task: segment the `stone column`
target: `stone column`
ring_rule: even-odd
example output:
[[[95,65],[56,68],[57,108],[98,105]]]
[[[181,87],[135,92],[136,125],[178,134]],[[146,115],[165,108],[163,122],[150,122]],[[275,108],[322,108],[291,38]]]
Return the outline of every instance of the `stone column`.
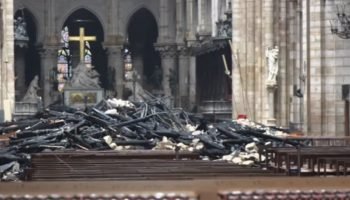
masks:
[[[176,76],[178,72],[178,70],[176,66],[177,62],[176,63],[177,57],[177,48],[176,44],[156,44],[155,46],[157,51],[159,51],[161,58],[162,71],[163,73],[162,80],[163,90],[165,95],[171,97],[176,101],[177,100],[178,92],[177,93],[178,87],[178,77]],[[173,103],[169,104],[172,105]]]
[[[45,107],[52,103],[53,97],[53,91],[55,91],[55,88],[53,88],[53,84],[50,80],[50,75],[53,70],[56,69],[57,65],[57,60],[58,46],[44,46],[40,51],[41,62],[40,83],[40,87],[42,91],[42,95],[43,101]]]
[[[198,0],[198,23],[197,32],[199,32],[201,34],[205,34],[206,32],[206,15],[208,15],[208,13],[206,13],[206,11],[207,1],[205,0]]]
[[[264,5],[264,18],[265,18],[264,22],[265,26],[265,41],[266,47],[264,48],[274,48],[274,31],[273,24],[274,20],[273,18],[274,4],[274,0],[265,0]],[[266,123],[271,126],[276,125],[276,120],[274,111],[275,105],[275,94],[277,87],[275,86],[271,86],[267,85],[267,95],[266,108],[265,113],[267,113],[266,119]],[[266,60],[265,71],[265,75],[264,79],[266,82],[269,71],[268,73],[268,65]]]
[[[3,42],[2,47],[2,57],[0,65],[1,72],[0,75],[0,118],[4,120],[11,120],[14,107],[15,96],[15,92],[14,61],[14,38],[13,15],[14,17],[13,8],[13,0],[1,0],[2,14],[2,25],[3,31],[2,35],[3,39],[1,42]]]
[[[212,0],[211,9],[211,19],[212,33],[211,33],[213,37],[216,36],[217,29],[216,24],[217,20],[218,22],[219,16],[219,11],[218,13],[219,5],[219,0]]]
[[[196,58],[195,56],[191,56],[189,59],[189,98],[190,108],[193,109],[197,103],[197,99],[196,86],[197,86],[196,79]]]
[[[273,16],[273,10],[274,5],[273,1],[275,0],[265,0],[264,5],[264,15],[265,33],[265,41],[266,47],[274,48],[274,42],[273,35],[274,37],[273,24],[274,21]]]
[[[179,106],[185,109],[188,109],[189,107],[189,53],[187,48],[183,46],[178,48],[179,52],[179,59],[178,57],[179,63],[179,71],[178,75],[179,79],[178,78],[179,84]]]
[[[169,38],[169,13],[168,4],[168,0],[160,0],[160,12],[159,29],[159,41],[163,42],[168,40]]]
[[[184,20],[185,22],[184,15],[184,1],[182,0],[176,0],[176,42],[179,43],[183,43],[184,41],[185,36],[184,31],[185,31]]]
[[[25,93],[26,92],[25,77],[25,67],[26,69],[25,62],[25,56],[27,51],[27,47],[24,47],[16,46],[15,63],[15,95],[16,101],[20,101]]]
[[[107,48],[108,63],[108,69],[111,74],[110,75],[112,80],[111,80],[114,84],[113,86],[118,98],[122,98],[123,96],[124,76],[124,71],[122,55],[122,46],[118,45],[109,45],[105,47]]]
[[[186,9],[187,15],[186,13],[187,19],[186,18],[187,25],[187,40],[195,40],[194,20],[194,14],[193,10],[194,4],[194,0],[187,0],[186,3]]]

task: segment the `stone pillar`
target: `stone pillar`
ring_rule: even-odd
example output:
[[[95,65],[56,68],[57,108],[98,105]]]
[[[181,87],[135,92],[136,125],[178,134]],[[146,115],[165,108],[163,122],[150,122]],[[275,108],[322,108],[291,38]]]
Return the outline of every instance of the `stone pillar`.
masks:
[[[179,50],[179,71],[178,75],[179,87],[179,106],[185,109],[188,109],[189,107],[189,53],[186,47],[183,46],[182,48],[178,48]]]
[[[265,35],[265,48],[274,48],[274,30],[273,25],[274,20],[273,18],[274,4],[274,0],[265,0],[264,5],[264,13]],[[276,90],[276,86],[267,86],[266,90],[267,94],[265,96],[267,99],[265,106],[266,106],[265,113],[264,111],[265,115],[266,123],[270,125],[275,125],[276,121],[274,110],[275,106],[275,96],[274,94]],[[266,60],[265,68],[265,72],[263,75],[265,81],[267,80],[268,72],[268,65]]]
[[[157,52],[158,50],[161,56],[161,65],[163,74],[163,78],[162,82],[164,94],[171,97],[176,101],[177,100],[178,92],[177,93],[178,87],[178,77],[176,76],[178,72],[176,59],[177,61],[177,48],[176,44],[157,44],[155,45]]]
[[[212,35],[213,37],[216,36],[217,30],[216,24],[219,18],[219,0],[212,0],[211,7],[211,21],[212,31]]]
[[[27,51],[27,47],[23,47],[17,46],[14,48],[16,49],[15,60],[15,95],[16,101],[20,101],[25,93],[26,92],[25,75],[26,72],[25,71],[26,68],[25,63],[25,56]]]
[[[275,112],[274,108],[276,103],[275,97],[275,93],[277,89],[277,86],[267,86],[268,98],[268,105],[270,106],[268,112],[268,117],[266,121],[266,125],[271,126],[276,126],[276,121]]]
[[[187,32],[186,36],[187,40],[195,40],[194,20],[194,0],[187,0],[186,3],[186,9],[187,15],[186,13],[187,19],[186,18],[187,23]]]
[[[264,15],[265,33],[265,41],[266,47],[274,47],[274,42],[273,35],[274,37],[273,24],[274,20],[273,18],[274,12],[273,14],[274,8],[274,0],[265,0],[264,5]]]
[[[2,41],[2,54],[0,55],[1,59],[0,67],[1,71],[0,76],[0,109],[1,113],[0,114],[0,118],[4,120],[11,120],[14,107],[15,97],[15,93],[14,60],[14,38],[13,15],[14,17],[13,8],[13,0],[1,0],[2,14],[2,23],[1,32],[3,29],[2,36],[3,40]]]
[[[41,62],[40,83],[40,87],[42,91],[42,95],[43,101],[45,107],[52,103],[53,99],[53,94],[52,92],[56,90],[53,88],[53,84],[50,80],[50,75],[55,68],[56,70],[57,64],[57,60],[58,46],[45,46],[40,50]]]
[[[123,96],[124,76],[124,66],[122,56],[122,46],[118,45],[110,45],[106,46],[107,50],[108,62],[108,71],[114,74],[111,74],[111,78],[114,83],[113,88],[114,86],[114,92],[116,92],[118,98],[122,98]]]
[[[184,42],[185,34],[184,35],[185,29],[185,25],[184,20],[185,22],[184,15],[184,1],[182,0],[176,0],[176,42],[178,43],[182,43]]]
[[[159,41],[163,42],[168,40],[169,38],[169,15],[168,0],[160,0],[160,13],[159,30]]]
[[[205,34],[206,32],[206,15],[208,15],[208,13],[206,13],[206,7],[207,1],[205,0],[198,0],[198,21],[197,32],[201,34]]]
[[[192,109],[196,106],[197,102],[197,95],[196,90],[197,86],[196,79],[196,58],[195,56],[191,56],[189,59],[189,98],[190,108]]]

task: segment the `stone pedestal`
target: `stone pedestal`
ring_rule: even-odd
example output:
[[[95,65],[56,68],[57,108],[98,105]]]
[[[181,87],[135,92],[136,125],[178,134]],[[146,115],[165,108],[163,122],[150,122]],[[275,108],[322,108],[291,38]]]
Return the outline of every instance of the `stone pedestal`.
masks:
[[[277,89],[277,85],[267,85],[268,99],[268,104],[269,108],[268,113],[268,117],[266,123],[266,125],[271,126],[276,126],[276,121],[274,109],[275,107],[275,92]]]
[[[33,116],[42,109],[42,104],[41,99],[37,99],[39,100],[36,102],[15,102],[15,107],[14,112],[12,116],[12,119],[16,121],[21,119],[25,119]]]

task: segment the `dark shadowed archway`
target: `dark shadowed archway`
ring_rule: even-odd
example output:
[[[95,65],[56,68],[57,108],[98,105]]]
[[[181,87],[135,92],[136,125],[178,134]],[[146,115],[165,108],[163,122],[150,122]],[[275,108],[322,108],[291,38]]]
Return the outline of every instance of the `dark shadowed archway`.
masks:
[[[140,81],[144,89],[145,89],[151,92],[154,90],[160,89],[161,77],[162,77],[160,55],[155,49],[153,44],[157,42],[158,34],[158,28],[157,23],[153,15],[150,11],[145,8],[141,8],[133,14],[128,24],[128,29],[127,29],[130,46],[131,51],[133,56],[133,62],[139,74],[141,74],[141,79]]]
[[[37,46],[36,47],[37,41],[37,29],[34,17],[29,10],[24,8],[15,12],[14,19],[22,18],[26,25],[25,26],[26,32],[29,39],[27,42],[19,41],[15,41],[15,74],[16,78],[15,83],[16,97],[16,101],[19,101],[24,95],[28,86],[35,76],[38,75],[40,76],[40,71],[41,65],[40,58]],[[26,44],[23,47],[24,42]]]
[[[232,115],[232,101],[231,103],[232,95],[232,84],[231,79],[225,72],[225,67],[224,62],[222,56],[224,55],[226,59],[228,71],[229,70],[231,74],[232,66],[231,51],[228,45],[226,47],[221,49],[198,56],[196,60],[197,71],[196,75],[197,83],[196,87],[197,89],[197,104],[200,108],[199,111],[211,117],[215,120],[218,118],[225,118],[229,119]]]
[[[100,74],[100,78],[101,86],[105,89],[111,89],[113,85],[110,81],[107,64],[107,56],[102,44],[104,40],[104,31],[102,26],[100,22],[96,16],[92,13],[86,9],[81,8],[72,13],[67,19],[63,25],[62,30],[66,25],[68,28],[70,36],[79,36],[79,30],[82,26],[85,30],[85,35],[90,36],[96,36],[97,41],[93,42],[89,42],[90,44],[92,56],[92,64],[95,68],[96,71]],[[72,59],[72,68],[76,67],[80,60],[79,57],[80,51],[79,46],[79,42],[69,41],[69,47],[71,52],[73,56]]]

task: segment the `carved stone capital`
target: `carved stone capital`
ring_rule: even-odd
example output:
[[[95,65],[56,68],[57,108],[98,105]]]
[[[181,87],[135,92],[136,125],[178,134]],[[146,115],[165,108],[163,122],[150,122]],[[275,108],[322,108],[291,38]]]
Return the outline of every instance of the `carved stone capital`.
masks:
[[[105,50],[106,48],[106,52],[109,56],[112,55],[118,55],[122,53],[122,46],[120,45],[104,45]]]
[[[155,49],[160,53],[161,57],[168,57],[173,58],[177,56],[178,55],[178,51],[177,46],[175,43],[158,43],[154,44]]]
[[[190,49],[185,45],[187,44],[179,44],[177,47],[178,55],[181,56],[186,56],[190,55]]]
[[[108,35],[104,43],[105,46],[112,46],[116,45],[118,46],[122,46],[125,41],[125,37],[121,35]]]
[[[58,53],[58,49],[60,49],[56,46],[46,46],[39,48],[39,53],[42,58],[47,57],[57,57]]]
[[[22,40],[15,40],[15,47],[20,47],[18,48],[24,49],[28,48],[28,41]]]

